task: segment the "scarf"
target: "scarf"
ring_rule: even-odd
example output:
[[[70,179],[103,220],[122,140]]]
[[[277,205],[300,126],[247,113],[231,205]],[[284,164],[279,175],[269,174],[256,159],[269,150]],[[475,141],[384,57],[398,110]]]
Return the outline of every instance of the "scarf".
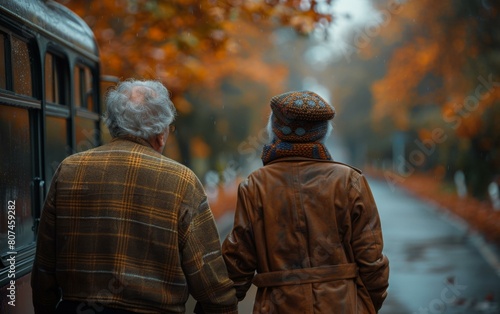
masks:
[[[279,139],[275,139],[272,143],[264,146],[263,151],[261,157],[264,165],[272,161],[280,158],[289,157],[302,157],[323,160],[332,160],[332,159],[326,147],[322,143],[318,142],[309,142],[305,143],[297,142],[284,142]]]

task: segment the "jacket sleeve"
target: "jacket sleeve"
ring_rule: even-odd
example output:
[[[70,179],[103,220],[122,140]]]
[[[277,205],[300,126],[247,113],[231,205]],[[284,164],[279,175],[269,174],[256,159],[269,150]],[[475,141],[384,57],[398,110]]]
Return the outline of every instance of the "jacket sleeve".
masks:
[[[60,169],[58,168],[54,176],[41,214],[41,218],[38,230],[36,253],[31,275],[32,296],[34,309],[36,314],[45,313],[54,313],[57,305],[60,300],[61,296],[60,290],[57,284],[55,273],[56,265],[56,238],[55,240],[56,214],[55,201],[57,180]]]
[[[240,184],[238,191],[238,196],[233,228],[231,232],[224,241],[222,246],[223,254],[228,270],[229,276],[233,280],[236,291],[236,295],[239,301],[243,300],[247,292],[251,285],[257,266],[256,253],[250,220],[247,212],[253,208],[248,196],[247,185],[247,180]]]
[[[184,271],[191,295],[198,301],[196,309],[196,313],[237,313],[237,301],[232,281],[228,277],[227,270],[221,252],[221,246],[217,228],[205,194],[200,192],[195,194],[191,199],[198,203],[198,205],[186,210],[181,222],[187,226],[182,234],[181,257]],[[199,183],[198,190],[203,189]]]
[[[378,212],[371,190],[365,177],[357,172],[353,172],[350,179],[350,193],[353,202],[353,206],[351,214],[352,232],[352,236],[351,243],[355,261],[359,269],[359,275],[364,285],[370,296],[376,311],[380,309],[384,300],[387,296],[387,292],[389,275],[389,262],[386,256],[382,253],[383,249],[383,239],[380,218]]]

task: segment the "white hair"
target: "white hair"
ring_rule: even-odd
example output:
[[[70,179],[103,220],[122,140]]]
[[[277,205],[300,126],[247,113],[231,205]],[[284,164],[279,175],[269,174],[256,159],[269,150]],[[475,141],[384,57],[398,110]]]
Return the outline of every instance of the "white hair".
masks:
[[[127,135],[133,135],[144,139],[148,139],[155,135],[162,134],[175,119],[176,110],[170,98],[169,92],[165,86],[158,81],[152,80],[140,80],[130,79],[120,83],[108,93],[106,99],[107,111],[104,117],[105,123],[113,137],[117,137]]]

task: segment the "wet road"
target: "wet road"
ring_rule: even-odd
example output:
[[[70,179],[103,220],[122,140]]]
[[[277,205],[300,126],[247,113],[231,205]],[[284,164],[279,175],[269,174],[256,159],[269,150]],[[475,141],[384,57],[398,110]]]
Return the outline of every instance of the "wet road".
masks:
[[[389,295],[379,314],[395,314],[462,313],[466,314],[481,313],[500,313],[500,268],[492,266],[491,259],[485,258],[485,253],[491,253],[490,247],[482,246],[480,237],[469,233],[464,225],[448,216],[433,205],[422,201],[399,189],[395,189],[383,181],[369,179],[370,185],[379,209],[381,218],[385,244],[384,252],[389,257],[391,269]],[[255,290],[253,286],[244,301],[240,305],[240,313],[251,313]],[[228,219],[219,222],[221,235],[225,237],[228,227]]]
[[[391,270],[389,295],[380,314],[406,313],[500,313],[498,305],[500,298],[500,276],[497,268],[490,264],[483,254],[490,252],[490,247],[482,245],[480,237],[469,232],[464,224],[454,219],[432,204],[418,200],[402,190],[394,189],[384,181],[370,180],[373,194],[378,205],[381,218],[385,244],[385,253],[389,257]]]

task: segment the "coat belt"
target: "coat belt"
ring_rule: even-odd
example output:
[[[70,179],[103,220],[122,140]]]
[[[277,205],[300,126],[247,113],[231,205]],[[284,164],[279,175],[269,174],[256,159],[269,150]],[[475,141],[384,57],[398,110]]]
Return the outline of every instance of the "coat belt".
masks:
[[[353,279],[357,277],[357,267],[355,263],[323,266],[309,268],[295,269],[279,271],[268,272],[256,274],[253,280],[253,284],[260,288],[261,287],[292,285],[324,282],[345,279]]]

